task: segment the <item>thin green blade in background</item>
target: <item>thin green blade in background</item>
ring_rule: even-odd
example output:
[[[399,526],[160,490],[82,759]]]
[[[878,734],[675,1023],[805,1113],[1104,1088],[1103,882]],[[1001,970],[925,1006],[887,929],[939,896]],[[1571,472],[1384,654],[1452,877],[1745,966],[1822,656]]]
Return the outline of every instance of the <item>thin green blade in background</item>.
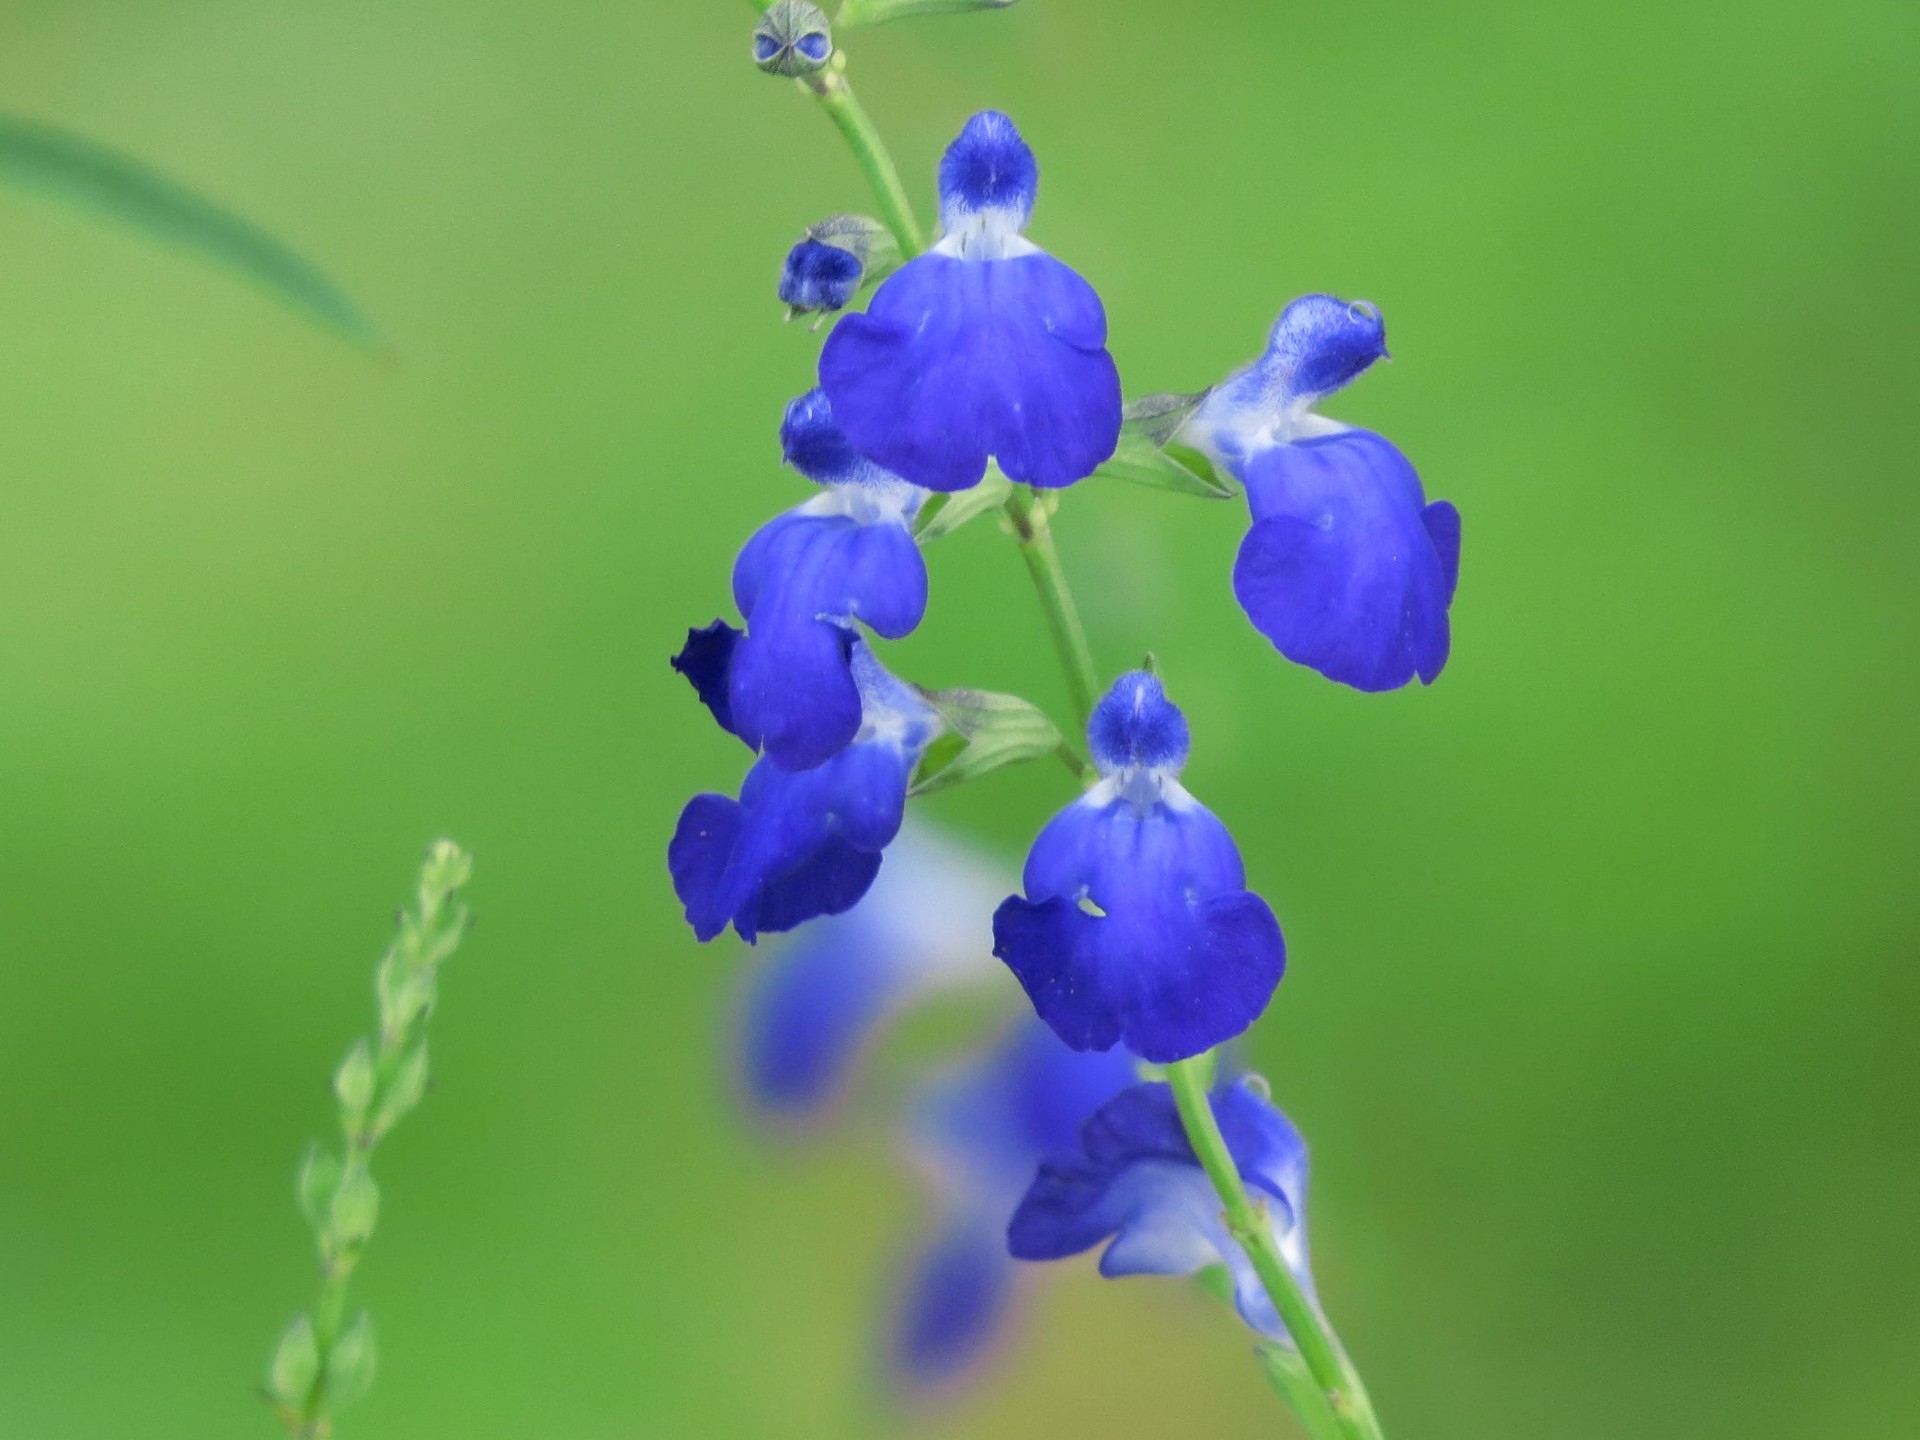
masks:
[[[24,118],[0,113],[0,182],[38,192],[119,221],[196,252],[242,274],[308,319],[369,348],[382,344],[382,335],[354,301],[314,264],[248,220],[179,185],[142,162],[75,135]]]

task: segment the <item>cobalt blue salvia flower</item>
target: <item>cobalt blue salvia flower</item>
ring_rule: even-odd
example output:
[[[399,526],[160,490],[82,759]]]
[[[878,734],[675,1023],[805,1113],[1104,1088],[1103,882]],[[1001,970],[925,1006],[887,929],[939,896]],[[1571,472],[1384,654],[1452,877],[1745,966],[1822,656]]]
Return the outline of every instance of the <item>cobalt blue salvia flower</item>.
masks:
[[[1086,476],[1114,453],[1122,421],[1119,377],[1106,346],[1106,316],[1099,297],[1085,279],[1023,237],[1039,182],[1034,156],[1008,116],[989,110],[974,116],[946,152],[938,174],[943,236],[930,253],[913,259],[879,288],[865,314],[843,317],[830,335],[821,358],[820,380],[854,448],[914,484],[942,492],[969,488],[981,479],[991,458],[1012,481],[1047,487],[1065,486]]]
[[[898,245],[882,222],[864,215],[840,214],[812,225],[785,258],[777,294],[793,314],[841,311],[864,283],[880,278],[899,266]]]
[[[745,1098],[761,1118],[788,1126],[821,1120],[848,1088],[859,1058],[880,1029],[909,1005],[932,994],[989,981],[1000,973],[992,958],[989,918],[994,901],[1004,890],[996,873],[970,850],[920,823],[908,822],[888,850],[885,864],[866,896],[850,910],[809,923],[776,947],[748,982],[741,1010],[737,1051]]]
[[[1123,1050],[1086,1054],[1069,1050],[1032,1017],[1022,1017],[991,1050],[930,1083],[918,1097],[909,1118],[912,1153],[941,1203],[937,1220],[907,1269],[893,1318],[889,1348],[893,1371],[910,1389],[922,1391],[949,1386],[988,1351],[1004,1320],[1017,1269],[1008,1248],[1008,1224],[1042,1161],[1074,1149],[1083,1123],[1134,1080],[1133,1060]]]
[[[1041,1018],[1074,1050],[1104,1050],[1119,1042],[1143,1058],[1161,1064],[1194,1056],[1244,1031],[1265,1008],[1284,971],[1285,949],[1280,927],[1264,900],[1247,890],[1241,857],[1225,826],[1178,783],[1189,749],[1188,723],[1153,675],[1134,671],[1118,680],[1093,713],[1088,741],[1101,781],[1046,825],[1031,849],[1024,873],[1025,895],[1005,900],[994,916],[995,952],[1020,980]]]
[[[1164,1082],[1135,1084],[1109,1101],[1085,1124],[1078,1144],[1048,1159],[1017,1208],[1008,1230],[1009,1249],[1020,1260],[1045,1261],[1076,1255],[1110,1239],[1098,1263],[1102,1276],[1189,1275],[1214,1264],[1226,1264],[1232,1277],[1236,1308],[1249,1326],[1272,1340],[1291,1339],[1244,1250],[1227,1229],[1219,1201],[1183,1129],[1172,1092]],[[1264,1204],[1276,1249],[1309,1299],[1313,1298],[1306,1233],[1307,1152],[1298,1130],[1267,1098],[1264,1082],[1249,1076],[1218,1086],[1208,1099],[1243,1181]]]
[[[1213,452],[1245,485],[1254,522],[1238,553],[1233,575],[1235,595],[1253,623],[1286,657],[1356,689],[1376,692],[1399,688],[1416,676],[1431,684],[1445,665],[1450,647],[1449,610],[1458,575],[1460,515],[1448,501],[1428,503],[1416,472],[1399,450],[1378,434],[1345,426],[1314,413],[1316,404],[1351,381],[1386,352],[1382,317],[1372,305],[1311,294],[1291,302],[1274,325],[1266,353],[1211,392],[1187,426],[1190,437]]]
[[[861,700],[850,665],[859,621],[888,639],[909,634],[924,617],[928,592],[927,566],[909,527],[923,494],[851,451],[820,391],[814,390],[788,405],[781,438],[788,463],[824,487],[824,493],[771,521],[752,537],[737,558],[732,581],[737,605],[748,623],[743,635],[720,622],[689,634],[688,644],[672,662],[691,682],[723,726],[788,770],[820,765],[848,745],[861,724]]]
[[[845,748],[815,768],[790,772],[766,755],[750,768],[737,800],[713,793],[696,796],[683,810],[667,856],[675,890],[698,940],[709,941],[730,925],[750,944],[762,933],[788,930],[810,919],[849,910],[866,893],[881,865],[882,853],[900,829],[910,776],[941,722],[913,688],[886,672],[862,640],[849,640],[850,666],[863,710],[857,733]]]

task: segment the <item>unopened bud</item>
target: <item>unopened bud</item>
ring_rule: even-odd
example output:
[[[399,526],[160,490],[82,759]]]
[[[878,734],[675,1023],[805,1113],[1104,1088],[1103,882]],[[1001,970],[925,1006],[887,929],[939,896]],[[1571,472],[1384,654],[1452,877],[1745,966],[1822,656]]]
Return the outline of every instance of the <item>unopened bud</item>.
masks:
[[[804,0],[777,0],[766,12],[753,34],[752,51],[755,64],[767,73],[789,77],[798,77],[816,72],[828,63],[834,51],[828,19],[818,7]]]

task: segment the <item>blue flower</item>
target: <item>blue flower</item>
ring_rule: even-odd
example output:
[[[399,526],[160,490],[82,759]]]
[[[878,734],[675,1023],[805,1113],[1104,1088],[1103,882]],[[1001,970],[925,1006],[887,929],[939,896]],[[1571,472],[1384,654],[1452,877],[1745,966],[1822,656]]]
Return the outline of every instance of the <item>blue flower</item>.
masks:
[[[706,942],[730,924],[750,944],[763,932],[786,931],[814,917],[847,911],[866,893],[880,867],[882,852],[900,829],[909,779],[924,749],[941,727],[937,716],[912,688],[886,672],[861,640],[849,640],[850,667],[863,710],[857,734],[844,749],[813,769],[790,772],[764,756],[748,771],[738,800],[715,794],[697,795],[683,810],[667,856],[675,888],[697,937]]]
[[[790,250],[784,262],[778,292],[779,299],[796,312],[833,311],[844,308],[859,287],[864,269],[860,258],[849,250],[809,237],[803,239]]]
[[[967,849],[920,824],[908,823],[888,850],[886,863],[866,896],[850,910],[806,925],[778,947],[749,981],[741,1011],[737,1049],[746,1098],[763,1118],[786,1124],[818,1121],[846,1091],[857,1061],[870,1039],[901,1010],[929,993],[986,981],[1000,973],[990,957],[989,915],[1001,888],[996,873]]]
[[[895,1373],[917,1390],[948,1385],[985,1354],[1002,1323],[1017,1269],[1008,1250],[1008,1224],[1042,1161],[1072,1149],[1083,1123],[1134,1079],[1132,1059],[1122,1051],[1081,1055],[1062,1046],[1045,1027],[1027,1017],[1016,1023],[990,1052],[929,1084],[919,1096],[909,1119],[913,1153],[940,1200],[940,1215],[907,1270],[891,1328],[890,1356]]]
[[[1430,684],[1445,666],[1450,644],[1448,612],[1458,575],[1460,515],[1449,502],[1427,503],[1417,473],[1398,449],[1378,434],[1341,425],[1316,414],[1313,407],[1386,355],[1382,317],[1370,304],[1311,294],[1291,303],[1277,320],[1265,355],[1214,390],[1189,423],[1189,436],[1213,452],[1246,486],[1254,522],[1238,553],[1233,576],[1235,595],[1253,623],[1287,658],[1364,692],[1395,690],[1416,676]]]
[[[1077,273],[1023,238],[1039,181],[1033,154],[1007,116],[988,110],[974,116],[946,152],[940,170],[942,240],[880,285],[865,315],[848,315],[836,325],[823,350],[819,377],[850,440],[860,452],[916,485],[945,492],[969,488],[981,479],[991,457],[1012,481],[1057,488],[1085,477],[1114,453],[1122,418],[1119,375],[1106,347],[1106,318],[1099,296]]]
[[[1032,847],[1024,873],[1025,897],[1009,897],[994,914],[995,952],[1018,977],[1042,1019],[1074,1050],[1105,1050],[1117,1041],[1147,1060],[1166,1063],[1198,1054],[1244,1031],[1265,1007],[1284,971],[1285,950],[1280,928],[1264,900],[1246,889],[1242,860],[1225,826],[1182,787],[1176,778],[1188,754],[1188,726],[1155,677],[1135,671],[1118,680],[1094,712],[1088,738],[1101,781],[1046,825]]]
[[[1214,1264],[1226,1264],[1233,1280],[1236,1308],[1249,1326],[1273,1340],[1291,1339],[1249,1260],[1226,1229],[1219,1201],[1184,1133],[1170,1087],[1157,1082],[1134,1085],[1108,1102],[1084,1125],[1079,1144],[1044,1163],[1014,1215],[1008,1230],[1009,1249],[1020,1260],[1043,1261],[1073,1256],[1112,1238],[1099,1260],[1102,1276],[1189,1275]],[[1306,1232],[1307,1151],[1298,1130],[1266,1097],[1264,1084],[1252,1076],[1216,1087],[1209,1100],[1244,1183],[1266,1209],[1276,1247],[1309,1300],[1313,1297]]]
[[[790,464],[826,488],[824,493],[770,522],[753,536],[737,557],[733,578],[735,600],[748,624],[744,635],[720,623],[689,633],[688,643],[672,664],[691,681],[720,724],[787,770],[820,765],[848,745],[861,724],[861,701],[850,667],[858,620],[889,639],[909,634],[925,615],[928,589],[927,567],[909,525],[923,495],[853,452],[832,417],[824,395],[816,389],[790,403],[782,428],[783,449]]]

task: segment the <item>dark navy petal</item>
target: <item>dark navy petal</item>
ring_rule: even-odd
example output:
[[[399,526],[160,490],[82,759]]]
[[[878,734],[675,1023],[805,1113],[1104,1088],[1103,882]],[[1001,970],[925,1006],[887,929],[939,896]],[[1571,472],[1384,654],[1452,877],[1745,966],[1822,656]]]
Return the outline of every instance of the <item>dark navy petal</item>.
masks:
[[[807,769],[824,762],[851,742],[860,724],[860,702],[849,661],[856,619],[891,639],[910,633],[925,614],[928,577],[923,556],[903,523],[863,524],[843,514],[809,514],[803,509],[770,522],[744,546],[734,568],[734,595],[749,624],[732,657],[728,707],[737,734],[788,769]]]
[[[1077,1049],[1104,1049],[1118,1041],[1146,1060],[1165,1063],[1198,1054],[1244,1031],[1264,1009],[1285,970],[1285,946],[1278,924],[1263,900],[1246,890],[1238,851],[1221,822],[1170,781],[1167,802],[1142,808],[1114,795],[1108,781],[1052,821],[1032,847],[1025,879],[1026,897],[1010,897],[995,914],[996,955],[1011,968],[1041,1016],[1065,1043]]]
[[[717,619],[708,626],[698,629],[690,629],[683,649],[669,663],[694,686],[699,699],[709,710],[718,724],[729,733],[739,735],[733,720],[729,692],[729,675],[735,648],[742,634],[721,620]]]
[[[738,803],[725,796],[705,794],[696,796],[683,810],[669,848],[669,868],[677,896],[684,905],[687,919],[701,942],[709,941],[727,927],[733,911],[723,888],[728,862],[739,839],[744,813]]]
[[[949,1387],[989,1353],[1006,1311],[1017,1269],[1004,1244],[1003,1227],[977,1212],[951,1218],[910,1263],[892,1323],[889,1351],[893,1372],[913,1390]]]
[[[1234,592],[1253,624],[1289,659],[1365,692],[1397,689],[1417,675],[1428,684],[1439,674],[1448,654],[1451,561],[1457,560],[1457,517],[1451,509],[1427,522],[1418,474],[1394,446],[1370,432],[1356,430],[1269,447],[1251,456],[1242,470],[1255,522],[1240,549],[1234,569]]]
[[[880,1026],[925,992],[987,981],[997,970],[990,956],[990,913],[994,898],[1002,889],[997,876],[968,850],[920,827],[907,826],[887,850],[885,864],[868,893],[851,910],[807,924],[785,944],[775,946],[746,989],[739,1022],[738,1051],[746,1097],[763,1117],[788,1122],[819,1118],[848,1086],[858,1056]]]
[[[913,484],[945,492],[977,484],[992,457],[1015,482],[1058,487],[1080,480],[1113,454],[1120,430],[1121,398],[1117,369],[1107,351],[1105,311],[1092,287],[1060,261],[1038,252],[990,260],[968,260],[940,254],[922,255],[882,284],[865,314],[845,316],[834,328],[821,358],[820,377],[840,425],[857,451]]]
[[[864,268],[859,257],[846,249],[806,237],[792,248],[784,261],[778,292],[779,299],[797,312],[843,309],[859,287]]]

